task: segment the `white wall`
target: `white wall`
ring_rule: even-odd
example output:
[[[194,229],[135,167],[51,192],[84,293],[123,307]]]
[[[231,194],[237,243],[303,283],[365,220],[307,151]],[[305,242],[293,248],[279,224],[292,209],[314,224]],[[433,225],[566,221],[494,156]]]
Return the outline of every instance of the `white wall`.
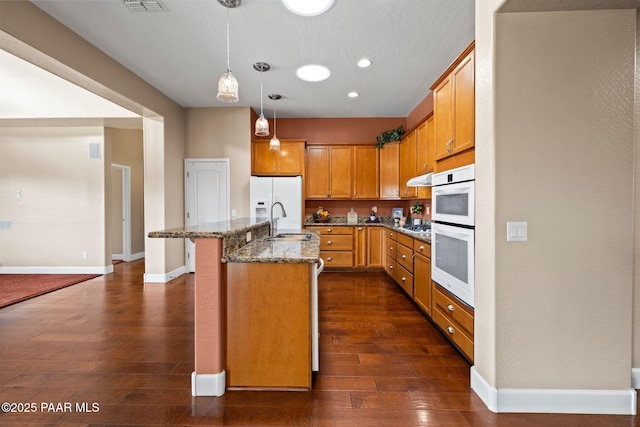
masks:
[[[236,210],[236,217],[249,217],[249,179],[251,172],[251,128],[250,116],[251,112],[249,107],[223,108],[187,108],[187,124],[185,158],[230,158],[230,210]]]
[[[636,10],[616,10],[495,14],[502,1],[476,2],[477,28],[477,222],[475,371],[495,390],[518,390],[550,397],[539,408],[527,407],[527,411],[575,412],[553,391],[586,391],[583,402],[601,402],[583,410],[604,410],[603,391],[614,392],[616,402],[604,411],[635,410],[635,398],[631,390],[634,235],[633,195],[635,135],[634,110]],[[529,225],[529,241],[524,243],[506,243],[506,221],[526,221]]]
[[[88,147],[90,143],[99,144],[104,154],[104,133],[101,127],[38,127],[34,128],[2,128],[0,135],[0,219],[11,220],[11,229],[0,231],[0,272],[24,271],[31,272],[101,272],[111,264],[110,256],[105,250],[105,160],[102,154],[100,159],[88,159]],[[87,259],[82,256],[86,250]]]

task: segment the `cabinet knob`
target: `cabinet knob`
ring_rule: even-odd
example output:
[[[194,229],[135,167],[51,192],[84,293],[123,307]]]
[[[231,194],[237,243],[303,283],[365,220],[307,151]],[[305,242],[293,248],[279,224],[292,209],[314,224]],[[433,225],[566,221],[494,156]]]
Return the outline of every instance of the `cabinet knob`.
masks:
[[[392,251],[393,249],[392,245],[390,248],[389,246],[389,250]]]
[[[332,241],[328,241],[327,244],[327,245],[331,245],[332,243]]]
[[[363,229],[363,227],[358,227],[358,231],[362,231]]]
[[[393,269],[393,265],[389,265],[389,269],[392,270]]]
[[[403,254],[401,257],[403,260],[406,259],[406,255]]]
[[[454,306],[452,304],[448,304],[446,308],[451,312],[455,311],[454,310]]]
[[[446,329],[449,334],[453,334],[455,331],[453,327],[451,326],[447,326]]]
[[[332,261],[332,257],[329,257],[325,260],[329,261]]]
[[[329,227],[326,231],[330,233],[331,231],[332,233],[332,229],[330,228]]]
[[[403,276],[401,279],[402,282],[405,282],[406,280],[405,276],[404,278]]]

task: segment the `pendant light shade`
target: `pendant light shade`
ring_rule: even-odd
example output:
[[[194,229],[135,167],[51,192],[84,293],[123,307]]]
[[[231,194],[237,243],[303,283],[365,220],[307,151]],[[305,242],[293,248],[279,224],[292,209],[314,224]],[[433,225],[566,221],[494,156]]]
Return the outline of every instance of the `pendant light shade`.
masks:
[[[276,134],[277,130],[276,119],[276,114],[275,101],[281,98],[281,95],[277,94],[270,94],[268,97],[274,101],[274,134],[271,140],[270,139],[269,150],[272,151],[280,151],[280,141],[277,137]]]
[[[263,88],[262,75],[264,71],[268,71],[270,69],[270,65],[266,63],[262,62],[258,62],[253,65],[254,69],[260,72],[260,105],[261,103],[260,115],[255,124],[255,136],[269,136],[269,124],[263,113]]]
[[[217,98],[221,101],[225,102],[230,103],[238,102],[239,99],[238,94],[238,82],[229,69],[220,77],[218,83],[218,89]]]
[[[239,90],[238,83],[236,79],[231,72],[229,62],[230,64],[229,33],[229,9],[239,6],[241,0],[218,0],[218,2],[227,8],[227,25],[226,29],[227,43],[227,69],[225,73],[223,73],[218,82],[218,88],[217,99],[223,102],[230,103],[238,102],[239,99],[238,94]]]

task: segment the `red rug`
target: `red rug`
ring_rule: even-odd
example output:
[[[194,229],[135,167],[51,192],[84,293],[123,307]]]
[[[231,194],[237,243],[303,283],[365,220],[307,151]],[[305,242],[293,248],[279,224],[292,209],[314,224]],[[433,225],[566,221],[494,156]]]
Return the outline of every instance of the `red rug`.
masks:
[[[0,274],[0,307],[2,307],[59,289],[85,281],[100,276],[94,274],[90,275],[74,274]]]

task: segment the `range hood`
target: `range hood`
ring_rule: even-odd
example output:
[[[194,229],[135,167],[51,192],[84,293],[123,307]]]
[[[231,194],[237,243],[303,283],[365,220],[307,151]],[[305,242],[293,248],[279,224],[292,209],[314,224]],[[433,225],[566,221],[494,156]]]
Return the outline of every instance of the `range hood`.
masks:
[[[431,187],[432,185],[432,181],[433,173],[429,173],[421,175],[415,177],[408,180],[406,185],[409,187]]]

